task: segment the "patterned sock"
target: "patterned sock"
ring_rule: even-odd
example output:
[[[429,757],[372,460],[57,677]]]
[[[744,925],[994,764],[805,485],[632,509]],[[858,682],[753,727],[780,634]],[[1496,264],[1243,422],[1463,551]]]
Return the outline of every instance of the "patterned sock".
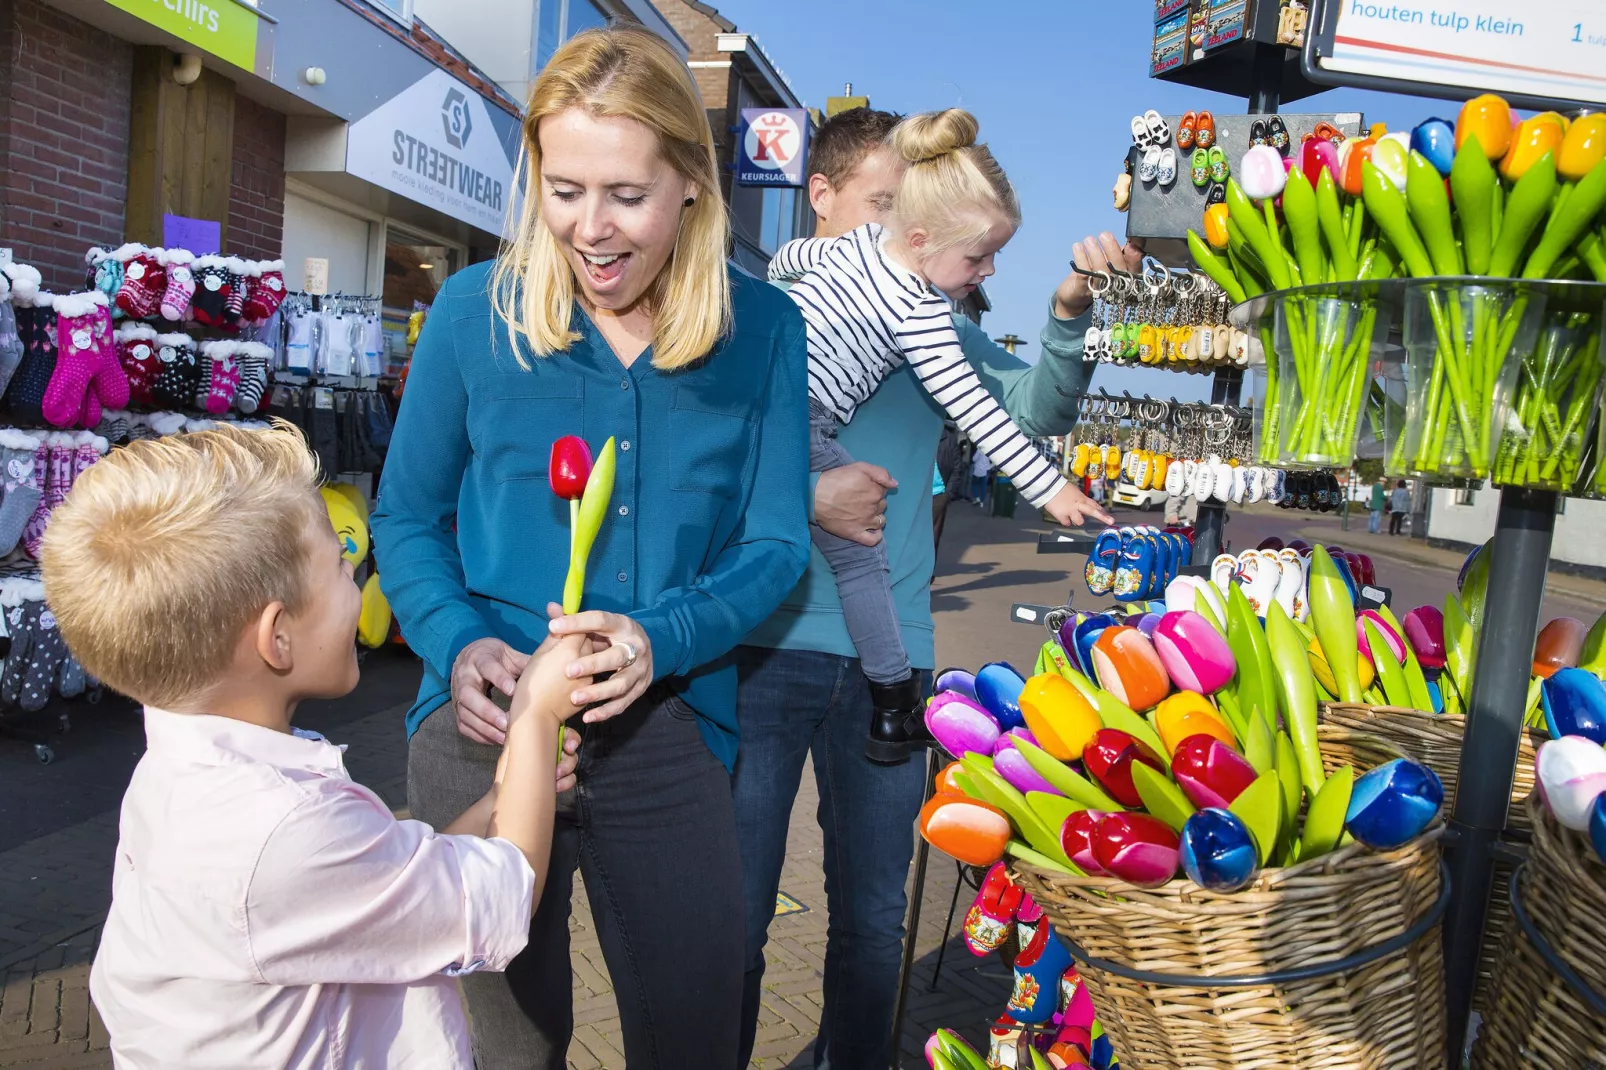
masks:
[[[9,300],[0,300],[0,393],[4,392],[21,361],[23,354],[23,346],[19,334],[13,306]]]
[[[240,382],[235,401],[240,412],[248,414],[256,412],[260,404],[261,398],[268,385],[268,362],[273,352],[267,345],[257,342],[240,343],[238,351],[238,362],[240,366]]]
[[[159,306],[161,314],[167,320],[182,322],[189,318],[190,306],[195,290],[195,281],[192,269],[194,258],[186,249],[168,250],[167,257],[166,285]]]
[[[130,438],[131,425],[129,412],[122,410],[108,410],[103,413],[101,421],[94,430],[95,434],[107,440],[109,444],[117,444],[125,442]]]
[[[235,356],[241,343],[222,341],[207,344],[211,347],[210,373],[206,381],[206,394],[203,400],[203,407],[209,414],[220,415],[227,412],[232,405],[241,382],[242,370]]]
[[[256,263],[254,272],[248,275],[248,292],[242,315],[247,320],[254,323],[262,323],[270,319],[283,300],[285,289],[282,273],[284,265],[282,259]]]
[[[116,305],[132,318],[145,318],[155,314],[159,308],[166,281],[166,274],[164,264],[165,250],[143,248],[131,255],[124,269],[124,277],[115,299]]]
[[[74,483],[90,467],[101,459],[110,448],[107,440],[91,432],[83,432],[74,453],[72,474]]]
[[[200,369],[195,345],[186,334],[167,334],[158,336],[156,343],[160,369],[153,383],[152,391],[154,403],[170,409],[182,409],[195,406],[197,388],[200,381]]]
[[[157,332],[146,324],[126,323],[117,328],[116,337],[119,362],[129,382],[131,400],[137,404],[149,405],[154,403],[152,391],[155,379],[161,368],[156,346]]]
[[[22,681],[22,691],[18,706],[26,712],[36,712],[46,706],[54,694],[62,664],[68,655],[53,612],[42,601],[38,605],[37,629],[34,635],[33,653]]]
[[[57,360],[55,314],[49,303],[53,298],[43,297],[40,305],[16,306],[19,336],[24,348],[23,357],[4,395],[14,415],[23,422],[35,424],[43,423],[42,400],[51,380]]]
[[[249,270],[247,262],[240,258],[231,257],[225,258],[224,265],[227,272],[227,291],[224,304],[225,325],[234,326],[241,320],[246,296],[246,277]]]
[[[4,607],[12,642],[0,678],[0,705],[15,707],[20,701],[24,677],[33,653],[34,636],[37,629],[39,602],[26,602]]]
[[[0,499],[0,554],[9,554],[17,546],[29,521],[37,510],[42,494],[42,471],[36,458],[42,449],[48,462],[48,450],[24,433],[7,429],[0,432],[0,466],[3,470],[4,497]]]
[[[206,326],[221,327],[225,322],[224,316],[226,302],[229,296],[228,282],[229,274],[224,258],[216,255],[204,255],[194,261],[192,268],[196,284],[193,299],[193,315],[196,321]]]
[[[63,427],[74,424],[85,411],[90,379],[98,371],[101,355],[101,330],[110,335],[110,319],[105,307],[105,296],[98,291],[60,296],[54,299],[58,358],[41,403],[43,417],[54,426]],[[98,406],[93,417],[98,424]]]

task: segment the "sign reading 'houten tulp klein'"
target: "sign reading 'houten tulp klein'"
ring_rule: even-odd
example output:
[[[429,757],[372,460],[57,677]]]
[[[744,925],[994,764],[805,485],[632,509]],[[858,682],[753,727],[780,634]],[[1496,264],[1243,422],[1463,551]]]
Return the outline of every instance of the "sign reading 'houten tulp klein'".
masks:
[[[255,65],[259,17],[233,0],[105,0],[112,6],[135,16],[174,35],[187,42],[238,67],[250,71]]]
[[[346,172],[492,233],[502,234],[513,189],[513,166],[481,95],[437,68],[349,127]]]

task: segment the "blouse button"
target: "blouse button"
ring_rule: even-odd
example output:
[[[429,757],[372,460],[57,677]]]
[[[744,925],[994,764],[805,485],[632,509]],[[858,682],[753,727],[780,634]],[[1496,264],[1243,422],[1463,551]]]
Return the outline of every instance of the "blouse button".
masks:
[[[623,571],[620,571],[617,576],[618,581],[622,583],[627,581],[627,573]]]
[[[620,385],[622,390],[628,390],[630,387],[630,381],[627,377],[620,380]]]
[[[625,505],[621,505],[618,510],[618,514],[623,517],[629,515],[629,507]]]
[[[620,444],[620,450],[628,452],[631,447],[629,440],[623,440]]]

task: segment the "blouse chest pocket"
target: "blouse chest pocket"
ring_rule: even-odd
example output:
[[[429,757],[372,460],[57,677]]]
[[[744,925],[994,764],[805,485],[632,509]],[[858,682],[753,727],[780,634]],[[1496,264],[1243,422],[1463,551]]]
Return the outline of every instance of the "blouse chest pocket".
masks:
[[[709,492],[725,497],[737,496],[754,436],[759,399],[747,376],[720,377],[708,374],[708,369],[701,369],[675,385],[671,403],[670,423],[679,475],[676,489]]]
[[[577,376],[530,373],[496,373],[476,382],[470,390],[470,438],[477,462],[484,465],[489,477],[499,483],[523,480],[547,480],[552,443],[565,435],[584,436],[583,383]]]

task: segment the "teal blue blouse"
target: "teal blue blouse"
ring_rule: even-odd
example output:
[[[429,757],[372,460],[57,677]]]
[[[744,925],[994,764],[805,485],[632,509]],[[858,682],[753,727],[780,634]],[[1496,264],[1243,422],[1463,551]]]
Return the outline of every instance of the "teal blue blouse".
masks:
[[[558,436],[579,435],[597,450],[610,435],[616,438],[618,471],[610,508],[590,558],[582,606],[632,615],[651,640],[654,668],[697,713],[705,741],[728,768],[736,755],[735,671],[723,655],[774,610],[803,574],[809,553],[806,355],[803,323],[791,301],[767,284],[731,269],[735,330],[703,360],[675,372],[655,369],[648,349],[627,370],[578,306],[573,321],[581,336],[567,351],[519,365],[488,295],[489,264],[478,264],[450,278],[441,290],[417,343],[372,522],[380,581],[410,646],[425,662],[424,682],[406,720],[409,734],[449,697],[449,669],[466,644],[491,635],[528,652],[546,635],[545,604],[561,600],[569,547],[569,504],[553,495],[546,480],[550,447]]]

